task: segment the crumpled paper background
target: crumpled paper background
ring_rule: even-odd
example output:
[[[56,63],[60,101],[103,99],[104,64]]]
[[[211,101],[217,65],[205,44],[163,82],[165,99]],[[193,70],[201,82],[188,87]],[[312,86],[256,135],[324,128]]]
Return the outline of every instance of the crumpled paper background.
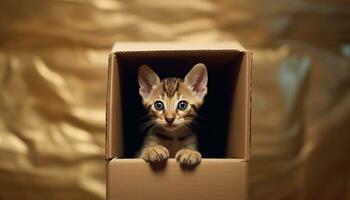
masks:
[[[250,168],[250,186],[251,199],[350,199],[350,166],[349,162],[350,118],[350,2],[346,0],[249,0],[200,0],[153,0],[149,1],[133,0],[118,1],[104,0],[31,0],[2,0],[0,4],[0,199],[33,199],[38,200],[105,199],[104,132],[105,120],[105,100],[108,52],[115,41],[204,41],[238,40],[254,52],[254,66],[252,158]]]

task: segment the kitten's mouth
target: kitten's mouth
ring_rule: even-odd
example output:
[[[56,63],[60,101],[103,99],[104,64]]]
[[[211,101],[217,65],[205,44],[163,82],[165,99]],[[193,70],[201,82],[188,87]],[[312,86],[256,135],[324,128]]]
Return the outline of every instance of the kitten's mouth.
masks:
[[[164,127],[171,130],[178,128],[178,126],[179,125],[175,124],[171,123],[173,124],[166,124]]]
[[[166,127],[177,127],[177,125],[173,124],[166,124]]]

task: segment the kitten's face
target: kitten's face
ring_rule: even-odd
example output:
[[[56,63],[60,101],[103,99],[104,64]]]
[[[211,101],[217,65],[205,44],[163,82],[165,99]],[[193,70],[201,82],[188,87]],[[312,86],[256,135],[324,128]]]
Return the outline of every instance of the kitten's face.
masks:
[[[167,78],[160,80],[156,73],[152,71],[149,67],[144,65],[139,68],[138,80],[140,87],[139,92],[142,98],[144,106],[147,108],[149,116],[157,125],[161,126],[170,131],[175,130],[179,127],[191,122],[196,116],[196,111],[202,104],[207,91],[207,85],[208,77],[206,68],[204,64],[197,64],[192,69],[185,77],[184,79],[178,78]]]

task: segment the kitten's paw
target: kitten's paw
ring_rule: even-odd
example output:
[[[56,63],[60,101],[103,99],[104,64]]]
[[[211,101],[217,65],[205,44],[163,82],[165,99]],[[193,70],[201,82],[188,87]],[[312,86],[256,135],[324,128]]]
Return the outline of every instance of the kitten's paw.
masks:
[[[190,149],[181,149],[176,153],[175,157],[178,162],[183,165],[195,165],[200,163],[201,161],[201,155],[198,151]]]
[[[141,158],[145,160],[147,162],[160,162],[168,159],[169,157],[169,151],[165,147],[161,145],[157,145],[157,146],[148,147],[143,150],[141,156]]]

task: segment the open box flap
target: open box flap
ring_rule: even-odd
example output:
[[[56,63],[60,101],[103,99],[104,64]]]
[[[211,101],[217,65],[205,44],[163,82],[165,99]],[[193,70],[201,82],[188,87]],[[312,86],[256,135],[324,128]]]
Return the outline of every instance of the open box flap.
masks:
[[[230,125],[235,124],[235,126],[230,126],[229,132],[233,133],[239,130],[243,130],[244,134],[230,134],[228,140],[228,157],[235,158],[243,158],[249,161],[251,150],[251,121],[252,81],[252,52],[245,52],[241,62],[242,67],[240,69],[237,79],[234,92],[235,92],[232,103],[232,110],[235,110],[239,112],[235,112],[231,111]],[[242,119],[244,123],[237,123],[237,121],[242,121]]]
[[[112,49],[111,53],[124,52],[147,51],[168,51],[197,50],[232,50],[245,51],[245,50],[240,43],[232,41],[228,42],[223,42],[205,43],[173,42],[119,42],[115,43]]]
[[[245,121],[239,125],[241,126],[229,126],[228,131],[243,130],[242,134],[236,134],[228,137],[228,152],[227,156],[233,158],[241,158],[248,160],[250,156],[250,132],[251,88],[251,64],[252,54],[244,49],[239,43],[233,42],[223,42],[207,44],[192,43],[194,44],[171,42],[122,42],[114,45],[113,50],[109,58],[108,83],[107,87],[106,124],[106,160],[123,155],[123,133],[122,120],[123,120],[121,111],[122,105],[120,93],[121,91],[119,77],[120,73],[120,69],[118,65],[118,55],[128,55],[129,58],[138,54],[147,52],[148,55],[153,52],[157,55],[166,52],[172,54],[182,52],[186,52],[186,54],[198,53],[199,51],[202,55],[206,51],[213,53],[214,52],[235,52],[241,54],[239,70],[237,80],[237,85],[233,87],[240,88],[234,92],[240,95],[234,95],[234,101],[233,101],[245,106],[235,106],[235,103],[232,103],[231,110],[239,110],[238,115],[230,115],[230,124],[235,124],[235,121]],[[239,147],[238,149],[230,147]]]

